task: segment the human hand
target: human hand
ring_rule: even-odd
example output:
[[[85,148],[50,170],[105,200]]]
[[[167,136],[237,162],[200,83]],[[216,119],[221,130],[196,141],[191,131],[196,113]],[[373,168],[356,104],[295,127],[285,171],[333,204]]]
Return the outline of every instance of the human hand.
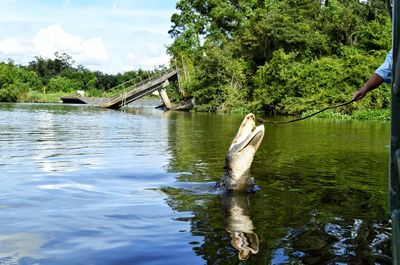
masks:
[[[364,87],[363,87],[357,91],[353,93],[352,98],[353,101],[357,101],[361,99],[367,94],[368,90]]]

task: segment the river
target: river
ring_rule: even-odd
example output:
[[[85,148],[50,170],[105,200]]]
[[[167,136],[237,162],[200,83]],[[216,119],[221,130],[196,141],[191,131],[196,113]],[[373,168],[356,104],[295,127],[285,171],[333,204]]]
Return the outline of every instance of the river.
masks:
[[[255,156],[251,171],[258,187],[257,192],[236,196],[230,196],[210,191],[214,184],[223,174],[224,157],[244,115],[166,112],[147,107],[119,111],[99,109],[94,107],[51,104],[0,104],[0,264],[55,264],[59,265],[102,264],[367,264],[390,264],[390,225],[387,202],[389,135],[389,123],[373,121],[346,121],[315,119],[282,125],[266,125],[264,140]],[[269,120],[286,118],[274,117],[263,117]]]

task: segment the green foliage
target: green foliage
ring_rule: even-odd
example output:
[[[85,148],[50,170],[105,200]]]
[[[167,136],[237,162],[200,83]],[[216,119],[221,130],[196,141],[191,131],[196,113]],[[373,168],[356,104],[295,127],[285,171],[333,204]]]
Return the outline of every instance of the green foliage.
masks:
[[[357,25],[356,36],[358,40],[356,46],[364,50],[389,50],[391,43],[391,22],[389,16],[381,16],[376,20],[366,22],[368,23]]]
[[[194,96],[197,104],[196,109],[202,111],[227,111],[235,109],[241,109],[257,111],[273,111],[283,113],[297,114],[350,100],[352,93],[362,85],[382,61],[390,46],[391,28],[385,1],[381,0],[366,3],[355,0],[346,1],[342,0],[319,1],[315,0],[252,1],[204,0],[198,1],[182,0],[177,3],[177,8],[180,12],[173,15],[171,35],[174,39],[168,50],[177,66],[185,73],[182,84],[187,96]],[[387,108],[389,99],[388,86],[383,86],[358,104],[344,107],[337,111],[343,114],[350,113],[358,109]]]
[[[18,101],[20,97],[28,91],[27,87],[24,84],[20,83],[21,84],[16,83],[18,84],[13,84],[3,85],[0,89],[0,102],[14,102]]]
[[[42,92],[33,90],[30,90],[26,93],[22,95],[24,96],[20,96],[18,101],[21,102],[41,103],[51,103],[58,102],[60,101],[60,97],[69,95],[67,94],[69,93],[61,93],[59,92],[46,94]]]
[[[78,81],[64,77],[60,76],[58,76],[49,80],[48,89],[49,92],[54,92],[58,91],[67,92],[73,93],[81,88],[83,84],[81,81]]]
[[[259,107],[271,109],[278,105],[282,99],[288,96],[293,96],[298,92],[288,86],[287,81],[291,76],[294,60],[294,54],[285,54],[283,50],[277,50],[273,55],[271,60],[265,63],[265,65],[260,67],[256,73],[254,80],[255,85],[254,96],[254,102]]]
[[[390,110],[388,109],[376,109],[374,110],[358,110],[353,112],[352,116],[354,119],[363,120],[390,120]]]
[[[332,110],[328,110],[324,112],[322,112],[314,116],[310,117],[312,119],[317,119],[324,118],[342,120],[349,120],[353,117],[347,114],[343,114],[336,112],[335,112]],[[310,111],[310,110],[302,113],[301,117],[306,117],[316,112],[314,110]]]
[[[163,65],[153,70],[144,70],[130,71],[114,75],[101,73],[100,71],[93,72],[80,65],[74,68],[72,57],[66,54],[61,54],[56,53],[54,59],[44,59],[38,56],[26,66],[16,66],[11,60],[7,63],[0,63],[0,101],[15,102],[59,102],[60,96],[75,95],[76,90],[82,90],[86,92],[86,96],[101,97],[111,97],[123,91],[123,87],[113,89],[124,82],[130,81],[130,86],[138,83],[166,69]],[[175,89],[172,84],[170,89]]]
[[[117,75],[106,74],[98,71],[94,72],[97,81],[96,83],[96,87],[101,90],[103,91],[107,91],[114,87],[118,85]]]
[[[205,111],[223,111],[228,110],[233,107],[245,106],[246,92],[246,78],[247,64],[242,60],[235,60],[232,58],[232,54],[228,48],[223,49],[220,47],[210,44],[204,50],[204,55],[200,60],[200,64],[195,73],[197,77],[197,79],[191,81],[186,91],[197,99],[198,106],[198,110]]]
[[[30,88],[34,89],[40,87],[40,81],[38,77],[35,73],[31,71],[27,71],[19,68],[12,63],[4,64],[6,63],[0,63],[0,102],[14,102],[18,101],[28,92]]]
[[[77,90],[91,91],[91,93],[98,94],[96,86],[97,82],[97,77],[94,73],[82,67],[78,67],[78,69],[70,68],[66,69],[59,75],[55,78],[59,78],[61,77],[65,79],[64,81],[60,81],[59,85],[66,85],[61,89],[53,89],[53,91],[74,92]],[[49,91],[52,91],[52,87],[56,88],[58,84],[54,84],[54,80],[50,78],[49,87]]]
[[[359,120],[375,120],[386,121],[390,120],[390,109],[374,109],[370,110],[364,109],[360,109],[362,110],[358,110],[354,111],[351,115],[347,114],[338,113],[331,110],[326,111],[319,114],[310,118],[314,119],[325,118],[343,120],[348,120],[352,119]],[[302,114],[302,117],[305,117],[314,113],[314,111],[307,111]]]
[[[45,59],[41,57],[35,57],[35,60],[30,62],[26,68],[28,70],[36,72],[42,81],[43,85],[47,85],[50,79],[60,74],[64,71],[71,68],[73,63],[72,57],[67,54],[63,53],[64,54],[55,53],[55,59]]]
[[[377,63],[383,60],[383,53],[379,53],[370,55],[356,49],[343,47],[341,57],[334,56],[317,59],[310,62],[294,62],[294,56],[290,54],[286,54],[281,50],[275,53],[270,62],[259,68],[255,77],[255,83],[254,102],[264,110],[272,109],[281,113],[298,114],[308,110],[317,110],[334,104],[343,103],[350,100],[350,98],[355,89],[361,86],[378,65]],[[389,103],[387,89],[384,87],[373,93],[357,105],[358,108],[387,108]],[[342,113],[350,113],[354,110],[355,106],[349,105],[338,110]]]

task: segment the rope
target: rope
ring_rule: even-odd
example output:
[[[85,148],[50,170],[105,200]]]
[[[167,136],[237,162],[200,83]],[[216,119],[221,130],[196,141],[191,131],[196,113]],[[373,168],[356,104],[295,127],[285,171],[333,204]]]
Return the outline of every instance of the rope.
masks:
[[[292,120],[279,122],[277,121],[271,122],[273,121],[265,121],[264,119],[260,118],[257,119],[258,122],[272,124],[285,124],[294,122],[306,119],[316,115],[320,113],[329,109],[331,109],[343,106],[348,105],[354,102],[356,100],[352,100],[350,101],[336,105],[330,106],[320,110],[307,116],[295,119]]]

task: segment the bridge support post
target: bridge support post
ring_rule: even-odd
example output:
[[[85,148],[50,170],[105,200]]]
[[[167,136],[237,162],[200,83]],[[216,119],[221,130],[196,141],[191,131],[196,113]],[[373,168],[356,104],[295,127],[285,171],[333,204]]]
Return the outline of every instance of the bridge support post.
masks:
[[[172,109],[172,105],[166,91],[166,86],[168,86],[169,82],[167,79],[163,84],[161,88],[158,91],[162,101],[167,109],[169,110]]]

